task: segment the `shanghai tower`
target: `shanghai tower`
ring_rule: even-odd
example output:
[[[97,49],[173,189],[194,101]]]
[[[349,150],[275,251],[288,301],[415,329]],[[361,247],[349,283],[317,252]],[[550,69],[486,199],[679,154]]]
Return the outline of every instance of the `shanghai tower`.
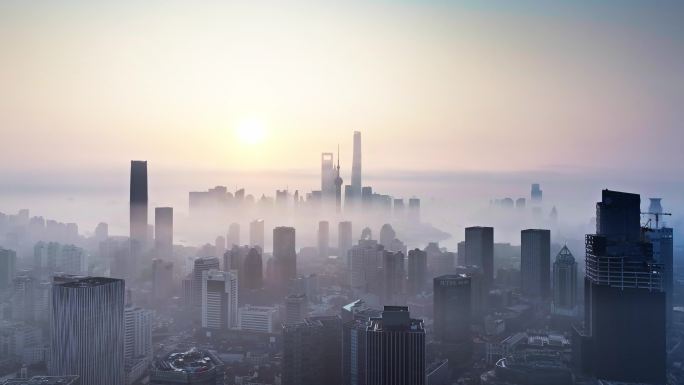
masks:
[[[131,255],[134,261],[138,259],[140,255],[147,245],[148,209],[147,163],[146,161],[131,161],[130,184],[130,227]]]

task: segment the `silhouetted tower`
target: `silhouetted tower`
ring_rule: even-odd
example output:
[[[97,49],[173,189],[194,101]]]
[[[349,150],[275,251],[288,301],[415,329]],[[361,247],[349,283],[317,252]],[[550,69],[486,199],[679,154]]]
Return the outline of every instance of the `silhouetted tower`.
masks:
[[[168,260],[172,259],[173,255],[173,207],[157,207],[155,210],[155,253],[156,257]]]
[[[465,342],[470,340],[471,308],[471,278],[464,274],[459,274],[455,275],[445,275],[434,278],[433,283],[434,294],[433,297],[434,319],[434,329],[436,339],[441,342],[452,343]]]
[[[277,280],[276,284],[282,288],[286,287],[290,280],[296,278],[297,269],[296,264],[296,248],[295,244],[296,240],[295,231],[294,227],[276,227],[273,231],[273,258],[275,263],[275,267]]]
[[[335,188],[336,210],[339,214],[341,212],[342,204],[342,190],[343,180],[340,175],[340,166],[339,145],[338,148],[338,154],[336,170],[336,176],[334,182]]]
[[[469,266],[475,265],[480,267],[483,272],[485,283],[490,288],[494,277],[493,265],[494,243],[493,234],[495,230],[491,227],[469,227],[465,229],[465,263]]]
[[[147,161],[131,161],[130,178],[130,230],[131,252],[134,261],[142,257],[142,253],[147,246],[148,236],[148,194],[147,171]]]
[[[521,264],[522,294],[529,298],[545,300],[549,298],[551,293],[550,284],[550,231],[541,229],[529,229],[521,231]]]
[[[421,293],[425,289],[427,277],[427,256],[426,252],[416,248],[408,252],[408,288],[409,294],[414,295]]]
[[[343,221],[338,223],[338,256],[344,260],[346,260],[348,251],[352,246],[353,243],[352,238],[352,222],[348,221]]]
[[[335,174],[334,157],[332,153],[322,153],[321,158],[321,190],[322,198],[324,205],[328,203],[333,202],[335,198]]]
[[[361,132],[355,130],[353,137],[353,161],[352,168],[351,185],[355,200],[358,202],[361,196],[362,184],[362,163],[361,140]]]
[[[557,255],[553,267],[553,296],[552,313],[558,315],[572,317],[577,315],[577,264],[574,257],[565,245]]]

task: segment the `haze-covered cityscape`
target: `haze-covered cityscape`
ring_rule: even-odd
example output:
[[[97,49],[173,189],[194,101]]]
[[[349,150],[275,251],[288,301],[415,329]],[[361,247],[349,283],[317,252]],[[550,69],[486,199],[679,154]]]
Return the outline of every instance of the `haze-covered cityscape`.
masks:
[[[183,2],[7,2],[0,3],[0,140],[4,147],[0,171],[0,385],[684,385],[684,242],[683,130],[684,6],[676,2],[637,3],[480,2],[236,2],[195,4]]]

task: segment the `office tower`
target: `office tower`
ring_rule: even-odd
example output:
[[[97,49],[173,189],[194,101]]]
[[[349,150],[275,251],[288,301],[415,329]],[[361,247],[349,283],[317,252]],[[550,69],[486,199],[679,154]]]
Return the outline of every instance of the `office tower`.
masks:
[[[379,243],[384,247],[387,249],[392,241],[396,238],[396,233],[390,224],[384,224],[381,228],[379,235]]]
[[[354,246],[348,252],[350,275],[350,284],[352,289],[363,293],[369,291],[373,283],[378,281],[378,268],[382,265],[383,248],[374,240],[366,239],[362,239]]]
[[[238,278],[234,271],[230,271],[226,272],[212,269],[203,272],[202,283],[202,327],[210,329],[228,329],[237,327],[238,305]]]
[[[191,285],[191,304],[195,313],[196,311],[195,317],[200,318],[201,314],[196,314],[201,313],[202,305],[203,280],[204,272],[214,269],[215,270],[220,270],[218,257],[200,257],[195,259],[193,269]]]
[[[69,274],[84,274],[87,269],[87,264],[85,251],[81,248],[73,245],[63,245],[60,250],[60,251],[56,266],[59,272]]]
[[[130,229],[131,251],[135,263],[141,257],[144,250],[147,246],[148,236],[148,195],[147,172],[147,161],[131,161],[130,178]]]
[[[273,255],[275,266],[277,280],[276,284],[282,287],[286,287],[290,280],[296,278],[297,271],[296,258],[296,243],[295,229],[292,227],[276,227],[273,231]]]
[[[456,265],[459,266],[466,266],[465,249],[465,241],[462,241],[457,243],[457,258]]]
[[[120,385],[124,383],[124,281],[119,279],[96,277],[55,278],[53,285],[50,318],[50,338],[51,354],[49,375],[79,375],[81,385]]]
[[[393,215],[395,219],[400,220],[404,219],[405,211],[404,199],[394,199],[393,202]]]
[[[343,180],[340,175],[339,152],[339,146],[338,149],[338,160],[336,170],[334,183],[335,191],[335,196],[336,212],[339,213],[341,212],[342,204],[342,190]]]
[[[152,332],[153,312],[127,303],[124,309],[124,359],[128,359],[143,358],[150,361],[152,357]]]
[[[385,303],[393,303],[394,301],[398,301],[401,295],[404,291],[403,284],[406,278],[404,267],[404,254],[401,252],[393,252],[385,250],[383,254],[383,277],[384,291],[383,298]]]
[[[357,202],[361,195],[362,185],[362,163],[361,140],[361,132],[355,131],[353,135],[353,160],[352,167],[351,186],[353,193],[354,198]]]
[[[231,223],[229,227],[228,233],[227,236],[227,248],[232,248],[232,246],[239,246],[240,244],[240,225],[237,223]]]
[[[672,323],[673,304],[672,299],[674,287],[673,286],[673,229],[666,226],[662,219],[663,215],[671,215],[668,213],[663,213],[663,209],[661,203],[661,198],[649,198],[650,202],[648,210],[648,221],[645,230],[646,237],[653,245],[653,256],[656,262],[663,265],[663,288],[665,292],[666,302],[666,319],[668,329]]]
[[[552,313],[556,315],[573,317],[577,315],[577,264],[574,257],[571,253],[567,246],[563,246],[557,255],[553,267],[553,294]]]
[[[529,298],[544,300],[549,299],[551,294],[550,279],[550,231],[539,229],[529,229],[521,231],[521,293]]]
[[[308,315],[308,302],[307,298],[305,294],[290,294],[285,299],[285,310],[286,314],[285,323],[290,324],[298,323],[303,321]]]
[[[416,295],[422,292],[425,288],[427,280],[427,254],[423,251],[417,248],[408,252],[408,292],[412,295]]]
[[[322,153],[321,158],[321,189],[322,199],[324,203],[330,203],[334,202],[335,198],[335,178],[336,180],[334,161],[334,157],[332,153]]]
[[[342,375],[341,370],[341,319],[337,316],[321,316],[308,318],[302,322],[283,326],[282,335],[283,340],[282,385],[306,385],[339,384]]]
[[[216,256],[219,257],[224,255],[226,251],[226,239],[222,236],[218,236],[215,240],[215,242]]]
[[[361,190],[361,205],[364,210],[367,210],[372,208],[373,204],[373,191],[371,186],[364,186]]]
[[[150,385],[221,385],[225,383],[225,365],[217,355],[207,350],[201,350],[194,347],[186,351],[181,351],[175,350],[155,360],[152,365],[149,372]]]
[[[535,183],[531,185],[531,195],[530,195],[532,203],[538,203],[542,201],[542,190],[540,189],[540,185],[536,183]]]
[[[584,329],[576,329],[573,351],[575,360],[584,371],[592,372],[596,378],[611,381],[662,384],[666,383],[666,335],[665,296],[662,279],[663,266],[653,258],[653,246],[643,234],[640,222],[640,196],[636,194],[602,190],[602,201],[597,204],[597,234],[586,235],[585,316]]]
[[[155,207],[155,254],[157,258],[169,260],[173,257],[173,207]]]
[[[12,282],[16,273],[16,255],[15,251],[6,249],[0,248],[0,291],[8,289],[12,284]]]
[[[250,222],[249,231],[250,242],[250,246],[253,247],[257,246],[264,250],[264,236],[265,232],[264,227],[264,220],[255,220]]]
[[[318,239],[318,249],[319,257],[323,258],[327,258],[329,255],[329,221],[320,221],[318,225],[317,237]]]
[[[470,330],[471,320],[471,278],[464,274],[459,274],[455,275],[445,275],[434,278],[433,283],[434,294],[433,297],[434,319],[434,327],[435,337],[438,341],[448,343],[458,343],[470,341],[471,336]]]
[[[241,275],[245,282],[240,286],[246,289],[251,290],[261,289],[263,286],[263,269],[262,256],[260,250],[257,248],[251,248],[247,254],[243,262],[243,267],[244,273]]]
[[[348,251],[352,246],[352,223],[349,221],[343,221],[338,223],[338,257],[346,261]]]
[[[493,227],[477,227],[469,227],[465,229],[465,259],[466,265],[470,266],[475,265],[480,267],[484,275],[485,283],[490,288],[494,277],[493,264],[494,244]]]
[[[425,385],[425,332],[422,320],[410,318],[408,307],[402,306],[385,306],[381,316],[377,318],[371,318],[366,330],[367,334],[367,355],[366,359],[367,385]]]
[[[342,322],[342,385],[366,385],[366,345],[367,338],[366,329],[370,318],[381,316],[381,311],[370,307],[362,300],[357,300],[342,307],[340,314]]]
[[[173,274],[173,263],[159,259],[153,259],[152,264],[152,297],[156,300],[162,300],[169,299],[173,294],[174,281]]]
[[[274,333],[274,325],[277,314],[277,308],[275,307],[246,305],[238,309],[238,315],[239,329],[243,331],[266,333]]]
[[[108,224],[103,222],[99,222],[95,229],[94,235],[96,240],[98,241],[102,241],[106,240],[109,236],[108,231]]]
[[[420,198],[410,198],[408,204],[408,211],[407,218],[410,223],[416,224],[420,223],[421,219],[420,210]]]

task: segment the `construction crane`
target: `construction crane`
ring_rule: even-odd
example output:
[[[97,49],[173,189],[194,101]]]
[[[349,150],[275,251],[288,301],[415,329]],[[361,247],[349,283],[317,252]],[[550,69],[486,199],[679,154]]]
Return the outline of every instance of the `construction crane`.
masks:
[[[660,216],[669,216],[673,215],[671,213],[657,212],[642,212],[641,215],[651,215],[655,217],[655,228],[658,229],[659,227]],[[651,222],[651,218],[649,218],[647,223],[646,224],[647,228],[649,226]]]

